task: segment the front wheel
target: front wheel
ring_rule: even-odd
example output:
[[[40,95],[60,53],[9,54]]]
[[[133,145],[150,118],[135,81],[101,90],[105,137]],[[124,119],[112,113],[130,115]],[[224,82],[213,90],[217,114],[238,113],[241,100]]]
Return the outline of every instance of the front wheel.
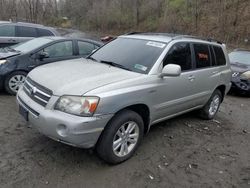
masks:
[[[140,143],[142,139],[144,131],[144,126],[143,121],[140,115],[133,111],[125,110],[120,112],[110,121],[105,129],[102,134],[97,144],[96,149],[97,152],[100,157],[107,162],[113,164],[117,164],[122,162],[128,159],[133,155]]]
[[[20,87],[21,86],[23,85],[27,75],[27,73],[22,71],[17,71],[15,72],[14,72],[10,74],[6,77],[4,85],[6,92],[12,95],[16,95],[16,94]]]
[[[216,89],[207,103],[200,111],[200,114],[201,118],[208,120],[210,120],[214,118],[218,111],[221,103],[222,101],[222,95],[220,91]]]

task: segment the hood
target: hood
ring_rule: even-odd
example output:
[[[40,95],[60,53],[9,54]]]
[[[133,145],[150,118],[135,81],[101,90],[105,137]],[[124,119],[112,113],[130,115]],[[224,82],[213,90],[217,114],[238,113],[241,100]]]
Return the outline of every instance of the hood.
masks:
[[[233,72],[237,72],[242,73],[246,71],[250,70],[250,65],[247,65],[242,63],[236,62],[237,63],[232,62],[231,64],[231,68]]]
[[[58,96],[65,95],[82,95],[87,92],[92,90],[109,84],[127,79],[132,79],[136,77],[141,76],[141,74],[125,70],[90,60],[81,58],[81,59],[70,60],[53,63],[39,67],[30,72],[28,76],[33,80],[39,84],[53,91],[53,94]]]
[[[0,59],[4,59],[19,55],[20,55],[20,52],[16,52],[6,51],[0,51]]]

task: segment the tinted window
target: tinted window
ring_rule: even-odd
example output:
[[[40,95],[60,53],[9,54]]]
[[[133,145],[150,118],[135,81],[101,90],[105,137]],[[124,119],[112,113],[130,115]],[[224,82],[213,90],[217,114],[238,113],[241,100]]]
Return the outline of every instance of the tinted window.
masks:
[[[44,51],[48,53],[50,58],[57,57],[72,56],[73,54],[73,52],[72,41],[66,41],[62,42],[59,42],[52,45],[44,49]]]
[[[17,26],[18,32],[18,36],[21,37],[37,37],[37,35],[36,28],[21,26]]]
[[[210,65],[210,58],[208,45],[202,44],[194,44],[195,57],[196,61],[196,67],[199,68],[209,67]]]
[[[218,66],[223,65],[227,64],[226,63],[226,61],[224,53],[221,47],[213,46],[216,58],[216,61]]]
[[[92,44],[87,42],[78,41],[79,53],[80,55],[84,55],[85,56],[90,54],[95,48],[96,47]]]
[[[100,62],[101,60],[103,61],[107,61],[115,63],[120,65],[132,71],[145,74],[149,72],[151,68],[159,57],[164,49],[166,45],[164,43],[145,40],[125,38],[117,38],[104,46],[94,53],[91,57],[95,59]]]
[[[4,26],[0,26],[0,36],[14,37],[15,35],[15,26],[9,25],[2,25]]]
[[[44,29],[38,29],[38,36],[42,37],[43,36],[54,36],[54,35],[51,31]]]
[[[191,58],[191,54],[190,45],[187,43],[178,43],[173,46],[168,53],[163,65],[164,66],[168,64],[175,64],[180,65],[182,70],[184,71],[186,70],[190,70],[192,67]]]

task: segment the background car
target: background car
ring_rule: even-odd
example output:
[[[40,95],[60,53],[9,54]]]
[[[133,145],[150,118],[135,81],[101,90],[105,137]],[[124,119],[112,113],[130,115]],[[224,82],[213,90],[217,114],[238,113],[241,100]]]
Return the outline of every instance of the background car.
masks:
[[[229,52],[229,57],[231,64],[231,68],[233,72],[232,75],[232,86],[231,91],[235,91],[243,94],[247,94],[250,95],[250,51],[241,49],[237,49],[230,53]]]
[[[60,35],[54,28],[48,27],[42,25],[29,23],[21,22],[16,22],[0,21],[0,47],[4,47],[14,45],[21,42],[24,42],[37,37],[48,36],[60,36]]]
[[[4,87],[7,92],[14,95],[18,90],[20,86],[24,81],[28,72],[34,68],[38,66],[57,61],[85,57],[91,53],[94,50],[100,47],[103,43],[91,40],[85,39],[74,39],[59,37],[42,37],[40,38],[36,38],[21,44],[16,45],[11,47],[2,48],[0,51],[0,88]]]

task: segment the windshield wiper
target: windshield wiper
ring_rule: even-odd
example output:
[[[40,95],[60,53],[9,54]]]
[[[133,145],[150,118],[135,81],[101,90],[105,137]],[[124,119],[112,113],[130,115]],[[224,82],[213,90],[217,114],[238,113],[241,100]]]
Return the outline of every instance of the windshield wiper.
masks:
[[[105,61],[101,60],[100,63],[108,64],[109,65],[123,69],[130,71],[132,70],[120,64],[109,61]]]
[[[94,58],[90,56],[85,59],[89,59],[97,62],[98,61]]]

